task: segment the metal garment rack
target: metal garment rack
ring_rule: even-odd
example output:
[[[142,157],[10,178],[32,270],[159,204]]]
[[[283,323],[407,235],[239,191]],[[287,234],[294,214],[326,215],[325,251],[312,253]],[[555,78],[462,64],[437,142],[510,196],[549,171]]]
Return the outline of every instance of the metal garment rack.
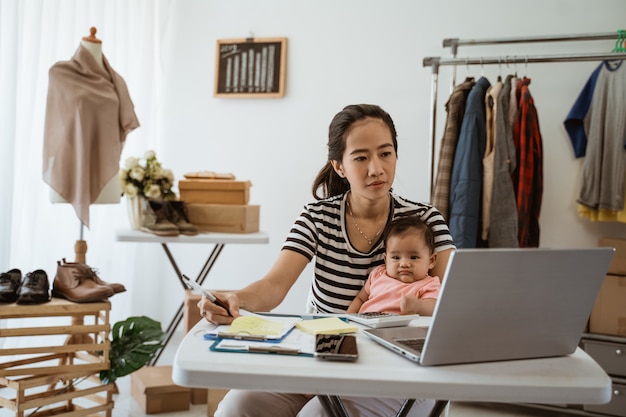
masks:
[[[434,176],[435,170],[436,128],[438,85],[439,66],[452,66],[454,71],[452,75],[452,90],[454,86],[456,75],[456,65],[485,65],[518,64],[572,62],[613,60],[626,60],[626,53],[600,53],[578,54],[505,56],[487,57],[457,57],[458,47],[463,46],[551,42],[603,40],[611,39],[616,40],[620,36],[618,32],[608,33],[531,37],[508,38],[474,39],[463,40],[456,38],[444,39],[443,46],[451,48],[453,56],[449,58],[433,57],[424,57],[423,62],[423,67],[432,67],[431,112],[430,128],[431,148],[429,165],[430,169],[430,197],[432,197],[435,180]]]

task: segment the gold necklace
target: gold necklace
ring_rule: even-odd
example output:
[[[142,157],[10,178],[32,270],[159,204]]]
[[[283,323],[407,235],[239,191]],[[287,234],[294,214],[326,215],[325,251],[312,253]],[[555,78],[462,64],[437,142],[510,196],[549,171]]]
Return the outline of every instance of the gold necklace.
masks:
[[[377,238],[383,230],[385,226],[386,222],[383,225],[380,229],[373,237],[373,238],[368,237],[361,229],[357,223],[356,218],[353,213],[352,210],[350,203],[347,200],[347,205],[351,216],[353,219],[353,223],[355,227],[361,236],[367,241],[369,245],[373,245],[373,239]]]

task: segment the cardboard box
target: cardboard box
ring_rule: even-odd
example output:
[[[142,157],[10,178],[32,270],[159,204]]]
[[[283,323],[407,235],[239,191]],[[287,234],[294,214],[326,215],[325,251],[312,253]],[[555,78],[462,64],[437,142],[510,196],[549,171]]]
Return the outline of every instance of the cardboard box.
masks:
[[[198,228],[201,232],[239,233],[250,233],[259,231],[260,206],[256,205],[236,205],[214,204],[186,204],[189,221]]]
[[[206,388],[191,388],[191,404],[195,405],[200,404],[207,404],[208,398],[208,391],[210,391]]]
[[[154,414],[158,413],[189,410],[190,406],[190,389],[185,387],[181,387],[174,384],[171,378],[172,370],[172,366],[145,366],[131,374],[131,389],[132,395],[146,414]]]
[[[615,253],[611,263],[609,266],[608,273],[615,275],[626,275],[626,240],[622,239],[605,237],[599,240],[599,246],[604,247],[611,247],[615,248]]]
[[[203,318],[200,315],[200,311],[197,305],[201,298],[201,295],[193,293],[191,290],[185,290],[183,317],[184,332],[187,333]]]
[[[601,288],[590,317],[589,326],[589,332],[593,333],[617,336],[626,337],[626,301],[626,276],[610,275],[606,275],[605,279]]]
[[[249,190],[251,186],[251,181],[245,181],[217,180],[206,179],[187,179],[180,180],[178,184],[180,200],[186,203],[217,204],[231,204],[246,205],[249,201]]]
[[[219,403],[229,390],[227,389],[216,389],[212,388],[208,390],[208,398],[207,417],[213,417]]]

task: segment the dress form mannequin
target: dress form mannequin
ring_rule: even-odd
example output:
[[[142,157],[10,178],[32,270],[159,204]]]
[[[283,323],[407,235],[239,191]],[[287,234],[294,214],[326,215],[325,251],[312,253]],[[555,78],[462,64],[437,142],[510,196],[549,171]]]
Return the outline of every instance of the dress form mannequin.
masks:
[[[96,199],[93,204],[119,204],[121,197],[120,185],[118,176],[116,175],[106,184]],[[99,66],[106,71],[103,58],[102,48],[102,44],[101,40],[96,38],[96,27],[90,28],[90,35],[83,37],[80,43],[95,59]],[[81,222],[80,229],[80,237],[75,244],[75,253],[76,257],[75,261],[81,263],[86,264],[86,258],[87,244],[83,237],[83,225]],[[50,199],[52,203],[68,203],[63,197],[52,188],[50,188]]]
[[[121,196],[119,181],[118,177],[116,176],[109,181],[98,196],[94,203],[95,204],[116,204],[120,202]],[[102,69],[106,70],[104,65],[102,49],[102,41],[96,38],[96,28],[92,27],[90,30],[90,35],[82,38],[81,45],[86,48],[95,59]],[[53,203],[67,203],[67,201],[53,189],[51,187],[50,198]]]

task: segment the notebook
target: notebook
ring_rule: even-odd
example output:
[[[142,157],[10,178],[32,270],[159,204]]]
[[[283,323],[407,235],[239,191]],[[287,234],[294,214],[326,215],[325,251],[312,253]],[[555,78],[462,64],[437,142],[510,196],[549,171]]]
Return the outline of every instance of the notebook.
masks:
[[[441,292],[429,327],[403,327],[362,330],[373,340],[413,361],[425,366],[484,362],[561,356],[573,353],[578,344],[614,253],[614,248],[559,249],[534,248],[530,249],[458,249],[452,253],[444,277]]]

